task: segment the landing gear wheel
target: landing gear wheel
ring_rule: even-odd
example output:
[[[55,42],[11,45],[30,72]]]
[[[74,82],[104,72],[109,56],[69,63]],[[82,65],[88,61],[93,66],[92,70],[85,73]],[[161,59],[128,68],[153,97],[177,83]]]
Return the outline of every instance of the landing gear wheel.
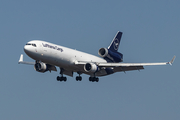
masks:
[[[57,81],[65,81],[66,83],[67,79],[67,78],[62,76],[62,77],[57,76]]]
[[[99,82],[99,78],[97,77],[89,77],[89,81],[93,82],[97,81],[95,82]]]
[[[89,77],[89,81],[92,81],[92,77]]]
[[[82,79],[82,77],[81,76],[77,76],[76,79],[76,81],[81,81]]]
[[[60,71],[61,77],[59,76],[57,76],[57,81],[62,81],[66,82],[68,80],[66,79],[68,78],[64,77],[63,76],[64,69],[62,68],[60,68]]]
[[[67,79],[66,76],[65,78],[64,76],[63,79],[66,83]]]
[[[60,77],[58,75],[57,77],[57,81],[60,81]]]
[[[82,77],[80,76],[82,73],[81,72],[77,72],[78,75],[79,73],[79,76],[76,76],[76,81],[81,81],[82,79]]]
[[[95,81],[98,82],[99,82],[99,78],[95,78]]]

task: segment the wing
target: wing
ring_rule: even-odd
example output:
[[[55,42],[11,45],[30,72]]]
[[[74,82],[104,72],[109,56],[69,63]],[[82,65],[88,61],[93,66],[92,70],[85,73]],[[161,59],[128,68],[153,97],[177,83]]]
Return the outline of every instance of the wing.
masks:
[[[144,66],[148,66],[159,65],[165,65],[169,64],[172,65],[174,61],[176,56],[174,56],[170,62],[166,62],[154,63],[99,63],[98,66],[101,67],[113,67],[114,71],[115,72],[119,72],[123,71],[126,72],[124,71],[137,70],[144,69],[143,65]]]
[[[176,56],[174,56],[170,62],[166,62],[154,63],[95,63],[98,67],[103,68],[109,68],[113,69],[114,72],[119,72],[123,71],[126,72],[124,71],[137,70],[144,69],[144,66],[160,65],[165,65],[169,64],[172,65],[174,61]],[[86,64],[86,62],[75,62],[76,65],[82,65]]]
[[[145,66],[160,65],[167,65],[168,64],[172,65],[174,61],[176,56],[174,56],[170,62],[166,62],[154,63],[99,63],[98,66],[109,67],[130,67]]]
[[[132,67],[141,66],[145,66],[158,65],[166,65],[170,63],[168,62],[164,62],[160,63],[99,63],[98,67],[99,66],[106,67]]]
[[[29,62],[23,61],[23,55],[22,53],[18,62],[20,64],[34,65],[37,63],[34,62]],[[56,67],[53,65],[47,64],[45,63],[48,68],[48,69],[51,73],[51,69],[53,71],[57,71]]]

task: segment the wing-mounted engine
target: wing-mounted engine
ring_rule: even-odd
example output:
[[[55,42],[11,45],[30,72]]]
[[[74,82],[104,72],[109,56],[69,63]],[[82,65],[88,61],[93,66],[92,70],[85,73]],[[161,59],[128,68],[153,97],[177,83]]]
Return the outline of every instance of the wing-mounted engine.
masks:
[[[98,71],[99,69],[97,65],[93,63],[87,63],[84,65],[84,69],[87,73],[88,72],[94,73]]]
[[[109,62],[122,62],[123,60],[123,54],[120,53],[115,51],[114,52],[106,48],[103,48],[99,49],[99,50],[98,54],[103,58]]]
[[[46,64],[41,62],[37,62],[34,66],[34,68],[36,71],[44,73],[44,72],[48,71],[48,68]]]
[[[52,71],[57,71],[56,67],[48,64],[46,64],[42,62],[36,62],[36,65],[35,63],[34,68],[36,71],[44,73],[44,72],[54,70]]]

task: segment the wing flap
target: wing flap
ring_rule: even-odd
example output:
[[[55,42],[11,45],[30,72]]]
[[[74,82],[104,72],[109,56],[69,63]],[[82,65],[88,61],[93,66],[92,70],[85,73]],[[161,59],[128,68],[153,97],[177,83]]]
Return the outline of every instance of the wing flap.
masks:
[[[145,68],[142,66],[130,66],[128,67],[114,67],[114,72],[122,72],[134,70],[140,70]]]

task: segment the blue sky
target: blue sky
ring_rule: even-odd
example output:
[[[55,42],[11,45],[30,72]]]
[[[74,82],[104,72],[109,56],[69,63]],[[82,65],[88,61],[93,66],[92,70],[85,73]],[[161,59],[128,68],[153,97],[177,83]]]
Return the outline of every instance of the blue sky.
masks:
[[[109,0],[111,1],[95,0],[88,1],[78,0],[74,1],[70,0],[30,0],[1,0],[0,9],[0,37],[1,45],[0,49],[1,53],[0,84],[0,120],[25,120],[40,119],[47,120],[51,119],[56,120],[70,120],[74,119],[83,120],[101,119],[106,120],[115,119],[132,120],[150,120],[154,119],[165,120],[173,119],[174,120],[179,120],[180,116],[180,76],[179,71],[180,65],[179,60],[180,42],[179,38],[180,26],[180,2],[177,0],[152,1],[142,0]],[[55,77],[59,75],[59,72],[45,73],[39,73],[34,70],[33,66],[17,64],[20,56],[23,52],[25,61],[34,61],[26,56],[23,50],[24,45],[29,41],[35,39],[43,40],[75,49],[93,54],[98,56],[98,50],[102,47],[107,47],[117,32],[122,30],[123,34],[119,50],[124,56],[124,62],[163,62],[170,61],[174,54],[177,56],[173,66],[150,66],[141,71],[133,71],[125,73],[116,73],[110,76],[100,77],[100,82],[96,83],[88,82],[88,75],[82,75],[83,79],[80,83],[75,80],[76,72],[73,78],[67,76],[68,82],[57,82]]]

